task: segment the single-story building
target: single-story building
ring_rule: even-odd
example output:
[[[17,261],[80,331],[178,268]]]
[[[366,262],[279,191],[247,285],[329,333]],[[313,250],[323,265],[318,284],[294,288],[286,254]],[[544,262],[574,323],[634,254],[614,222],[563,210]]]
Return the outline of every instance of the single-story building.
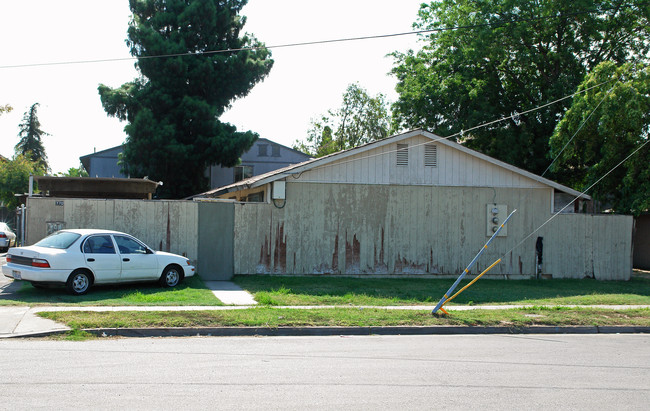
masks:
[[[28,244],[44,237],[49,226],[72,228],[104,228],[130,232],[155,248],[183,254],[196,261],[199,275],[207,280],[226,280],[237,274],[319,275],[447,278],[459,275],[509,213],[516,212],[469,273],[475,275],[499,258],[501,262],[486,276],[496,278],[529,278],[538,274],[555,278],[593,278],[603,280],[629,280],[632,272],[632,216],[594,215],[580,212],[591,199],[588,195],[487,156],[423,130],[415,130],[352,149],[286,167],[197,195],[194,201],[161,201],[114,199],[80,199],[28,198]]]
[[[416,130],[258,176],[207,192],[201,196],[234,201],[234,272],[240,274],[308,274],[393,276],[414,275],[444,276],[460,274],[500,223],[516,208],[516,213],[477,264],[476,272],[502,257],[504,261],[492,270],[492,274],[511,277],[526,277],[540,273],[562,278],[629,279],[632,271],[632,216],[577,214],[590,199],[588,195],[500,161],[423,130]],[[538,264],[538,249],[541,242],[542,264]]]

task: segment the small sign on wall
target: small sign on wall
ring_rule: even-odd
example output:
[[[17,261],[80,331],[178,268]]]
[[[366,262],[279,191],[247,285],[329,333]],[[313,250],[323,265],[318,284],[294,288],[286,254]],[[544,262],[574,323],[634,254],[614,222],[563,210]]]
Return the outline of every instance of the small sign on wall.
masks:
[[[55,201],[55,206],[64,206],[64,201],[62,200],[59,200]]]
[[[65,223],[63,222],[47,222],[46,225],[47,225],[46,230],[46,234],[49,235],[54,233],[65,228]]]

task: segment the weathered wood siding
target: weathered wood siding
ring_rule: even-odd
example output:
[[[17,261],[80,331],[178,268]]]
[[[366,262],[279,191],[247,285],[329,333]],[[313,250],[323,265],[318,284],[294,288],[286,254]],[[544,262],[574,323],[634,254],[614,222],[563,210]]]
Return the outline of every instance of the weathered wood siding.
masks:
[[[128,200],[34,198],[30,198],[28,202],[27,219],[28,217],[26,244],[32,244],[46,236],[47,222],[62,222],[65,228],[92,228],[107,229],[125,232],[133,235],[155,249],[184,255],[193,260],[198,258],[198,238],[197,234],[198,220],[198,204],[190,201],[162,201]],[[55,205],[60,201],[63,205]]]
[[[507,169],[498,167],[483,160],[442,144],[437,144],[422,135],[399,141],[400,144],[408,144],[408,166],[397,166],[397,144],[384,145],[371,151],[344,158],[338,161],[307,171],[300,175],[292,177],[295,181],[306,182],[323,182],[327,183],[421,185],[482,187],[544,188],[548,186]],[[425,147],[427,143],[435,144],[437,149],[437,163],[435,167],[425,165]]]
[[[548,272],[559,278],[593,278],[601,280],[629,280],[632,273],[632,234],[633,218],[629,216],[613,215],[563,214],[557,216],[549,225],[540,231],[544,237],[544,264]]]
[[[485,206],[490,203],[506,204],[509,211],[519,209],[508,224],[508,237],[496,238],[472,271],[474,275],[501,256],[504,261],[491,271],[492,275],[528,276],[535,274],[535,245],[537,236],[544,237],[544,271],[556,277],[614,279],[629,279],[631,272],[631,217],[617,216],[562,215],[549,222],[533,235],[528,236],[550,217],[551,187],[530,189],[338,184],[297,183],[287,179],[287,202],[282,209],[271,204],[249,203],[235,203],[234,272],[240,274],[331,274],[354,275],[457,275],[462,271],[487,240]]]

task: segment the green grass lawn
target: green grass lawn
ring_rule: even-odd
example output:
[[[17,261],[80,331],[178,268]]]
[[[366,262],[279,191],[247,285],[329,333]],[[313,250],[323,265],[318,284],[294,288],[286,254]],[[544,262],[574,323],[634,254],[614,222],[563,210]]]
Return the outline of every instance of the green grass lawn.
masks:
[[[309,305],[368,306],[422,305],[435,305],[452,284],[454,280],[426,279],[381,279],[329,277],[243,276],[235,276],[233,281],[253,294],[259,304],[273,306]],[[631,281],[559,280],[479,280],[448,305],[490,305],[513,304],[549,305],[558,304],[650,305],[650,279],[635,276]],[[156,283],[148,283],[93,287],[85,296],[73,296],[67,293],[63,287],[47,289],[36,289],[26,281],[14,297],[0,299],[0,305],[77,305],[98,306],[161,305],[222,305],[206,287],[197,275],[183,281],[178,287],[171,289],[162,288]],[[459,284],[459,289],[468,282]]]
[[[240,310],[173,312],[45,312],[39,313],[42,317],[65,323],[74,329],[103,328],[193,327],[268,327],[275,328],[285,326],[417,326],[447,325],[466,326],[500,326],[513,327],[549,325],[553,326],[604,325],[623,325],[650,326],[650,309],[615,310],[582,308],[530,308],[526,309],[453,311],[448,315],[432,316],[429,310],[390,310],[383,308],[321,308],[297,310],[276,308],[267,306]]]
[[[10,298],[0,299],[0,305],[24,305],[37,306],[48,305],[117,306],[145,305],[152,306],[171,306],[204,305],[208,306],[223,305],[205,285],[198,275],[185,279],[175,288],[164,288],[154,282],[133,284],[98,286],[92,287],[86,295],[76,296],[67,293],[64,287],[60,287],[43,289],[35,288],[28,282],[23,282],[19,291]]]
[[[560,304],[612,304],[623,305],[650,304],[650,279],[637,277],[628,282],[606,282],[591,280],[481,280],[458,297],[451,305],[469,305],[530,304],[537,307],[521,309],[453,311],[447,316],[432,316],[429,309],[411,310],[388,310],[379,306],[412,305],[435,305],[454,280],[414,279],[372,279],[316,277],[236,276],[233,281],[254,295],[260,306],[246,310],[158,312],[42,312],[40,316],[65,323],[74,328],[71,337],[86,338],[75,333],[84,328],[191,327],[243,326],[260,327],[304,326],[370,326],[433,325],[500,326],[512,327],[542,325],[564,326],[591,325],[625,325],[650,326],[650,309],[619,310],[583,308],[544,308],[538,306]],[[200,278],[194,276],[173,289],[164,289],[155,284],[147,284],[95,287],[87,295],[79,297],[68,295],[64,289],[36,289],[26,282],[15,297],[10,300],[0,300],[0,304],[109,306],[130,305],[222,305],[204,285]],[[277,305],[333,305],[341,307],[298,310],[277,308]],[[358,306],[376,306],[379,308],[362,308]]]
[[[454,282],[454,280],[427,279],[369,279],[322,277],[244,276],[235,276],[233,281],[243,288],[251,292],[260,304],[280,306],[299,305],[354,305],[377,306],[412,305],[435,305]],[[480,280],[458,296],[450,305],[551,304],[567,304],[588,305],[592,304],[641,305],[650,304],[650,279],[634,277],[631,281],[607,281],[562,279],[544,280]],[[464,281],[456,288],[458,290],[469,281]]]

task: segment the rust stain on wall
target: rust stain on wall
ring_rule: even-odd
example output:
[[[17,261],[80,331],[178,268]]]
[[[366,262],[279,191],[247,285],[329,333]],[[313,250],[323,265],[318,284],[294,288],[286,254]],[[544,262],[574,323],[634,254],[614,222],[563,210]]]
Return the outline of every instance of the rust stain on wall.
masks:
[[[278,224],[278,228],[276,231],[275,245],[273,267],[275,273],[286,273],[286,256],[287,252],[286,245],[286,241],[284,238],[284,223],[280,223],[282,224]]]
[[[377,250],[377,246],[375,243],[374,250],[374,268],[373,266],[374,273],[388,273],[388,267],[384,260],[385,251],[384,240],[384,229],[382,226],[381,230],[381,234],[379,252],[378,256]]]
[[[430,274],[439,274],[443,272],[441,268],[436,264],[434,264],[433,257],[433,249],[434,248],[430,247],[430,251],[429,260],[426,268],[426,272]]]
[[[407,260],[398,253],[397,260],[395,261],[394,270],[393,270],[395,274],[418,274],[427,273],[427,264],[419,264]]]
[[[338,256],[339,236],[337,232],[335,239],[334,252],[332,258],[332,262],[331,267],[333,272],[339,271],[338,270]]]
[[[268,272],[268,270],[271,264],[271,257],[270,246],[269,242],[268,237],[265,236],[264,243],[261,248],[260,252],[259,267],[260,265],[263,269],[264,267],[264,272]]]
[[[360,242],[357,240],[356,235],[357,234],[353,235],[352,243],[347,242],[347,231],[346,234],[346,244],[345,249],[346,253],[345,258],[345,272],[348,273],[358,272],[360,268]]]
[[[384,229],[382,226],[381,230],[380,249],[378,259],[377,256],[377,249],[376,244],[374,249],[375,257],[375,266],[382,265],[384,265]]]
[[[284,223],[279,223],[276,230],[275,237],[272,232],[273,226],[271,226],[269,234],[265,236],[264,241],[260,250],[260,256],[256,272],[259,274],[282,273],[286,273],[286,258],[287,252],[286,241],[284,238]],[[295,254],[294,252],[294,267],[295,265]],[[272,244],[272,238],[274,237],[274,242]],[[273,244],[273,249],[270,248]]]

